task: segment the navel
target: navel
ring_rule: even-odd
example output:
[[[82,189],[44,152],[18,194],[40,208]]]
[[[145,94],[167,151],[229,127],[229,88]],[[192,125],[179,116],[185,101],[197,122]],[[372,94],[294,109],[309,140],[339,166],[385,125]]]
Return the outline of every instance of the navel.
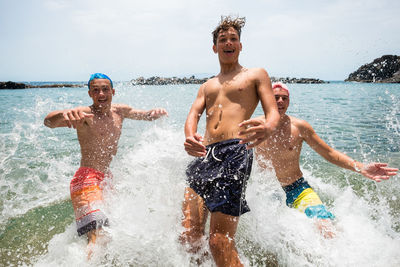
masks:
[[[223,111],[221,110],[219,114],[219,119],[215,126],[214,127],[215,131],[217,129],[222,119],[222,115]]]

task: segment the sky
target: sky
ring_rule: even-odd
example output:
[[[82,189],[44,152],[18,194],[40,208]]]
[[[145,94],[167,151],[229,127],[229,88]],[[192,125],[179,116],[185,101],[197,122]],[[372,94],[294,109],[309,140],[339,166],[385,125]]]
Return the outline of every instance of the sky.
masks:
[[[246,24],[242,31],[241,41],[244,46],[238,62],[245,67],[261,67],[266,69],[270,76],[279,77],[314,78],[325,80],[345,80],[351,72],[383,55],[400,55],[400,1],[395,0],[198,0],[58,0],[0,0],[0,81],[86,81],[93,72],[104,72],[117,81],[127,81],[142,76],[147,78],[153,76],[173,77],[206,76],[216,75],[219,71],[218,59],[212,50],[212,33],[223,15],[246,17]]]

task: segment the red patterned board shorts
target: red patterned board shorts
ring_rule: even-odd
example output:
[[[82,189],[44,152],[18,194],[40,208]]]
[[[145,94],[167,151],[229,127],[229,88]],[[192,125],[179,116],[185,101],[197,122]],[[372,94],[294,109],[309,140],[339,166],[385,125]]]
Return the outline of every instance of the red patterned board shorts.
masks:
[[[75,174],[70,183],[70,192],[76,220],[78,236],[80,236],[94,229],[104,226],[108,226],[109,222],[107,217],[101,210],[103,206],[103,189],[105,182],[105,174],[90,167],[80,167]],[[107,175],[106,178],[112,175]]]

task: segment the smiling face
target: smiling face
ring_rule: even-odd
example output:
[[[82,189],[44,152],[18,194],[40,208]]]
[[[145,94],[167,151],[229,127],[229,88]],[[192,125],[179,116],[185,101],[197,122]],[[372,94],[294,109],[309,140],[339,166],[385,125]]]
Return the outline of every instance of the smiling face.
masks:
[[[238,57],[242,48],[242,46],[238,32],[232,27],[230,27],[226,30],[221,30],[218,34],[215,45],[213,45],[213,51],[218,54],[221,63],[233,63],[238,61]]]
[[[107,79],[95,79],[90,82],[90,88],[88,92],[90,97],[93,99],[93,105],[96,107],[102,108],[111,106],[112,98],[112,97],[115,93],[115,91],[111,86],[111,82]]]
[[[289,104],[289,95],[288,91],[281,88],[275,88],[273,91],[278,108],[278,111],[281,116],[285,114],[288,108]]]

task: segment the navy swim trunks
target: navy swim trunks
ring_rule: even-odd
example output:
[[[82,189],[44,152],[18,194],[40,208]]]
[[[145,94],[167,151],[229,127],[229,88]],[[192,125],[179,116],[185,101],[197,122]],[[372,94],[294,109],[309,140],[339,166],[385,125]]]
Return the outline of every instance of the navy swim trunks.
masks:
[[[190,187],[199,195],[203,198],[208,209],[212,212],[218,211],[233,216],[239,216],[250,210],[245,199],[245,192],[247,181],[251,172],[253,157],[253,149],[247,150],[245,144],[239,144],[240,139],[231,139],[207,145],[207,156],[197,158],[189,164],[186,170],[187,180]]]

